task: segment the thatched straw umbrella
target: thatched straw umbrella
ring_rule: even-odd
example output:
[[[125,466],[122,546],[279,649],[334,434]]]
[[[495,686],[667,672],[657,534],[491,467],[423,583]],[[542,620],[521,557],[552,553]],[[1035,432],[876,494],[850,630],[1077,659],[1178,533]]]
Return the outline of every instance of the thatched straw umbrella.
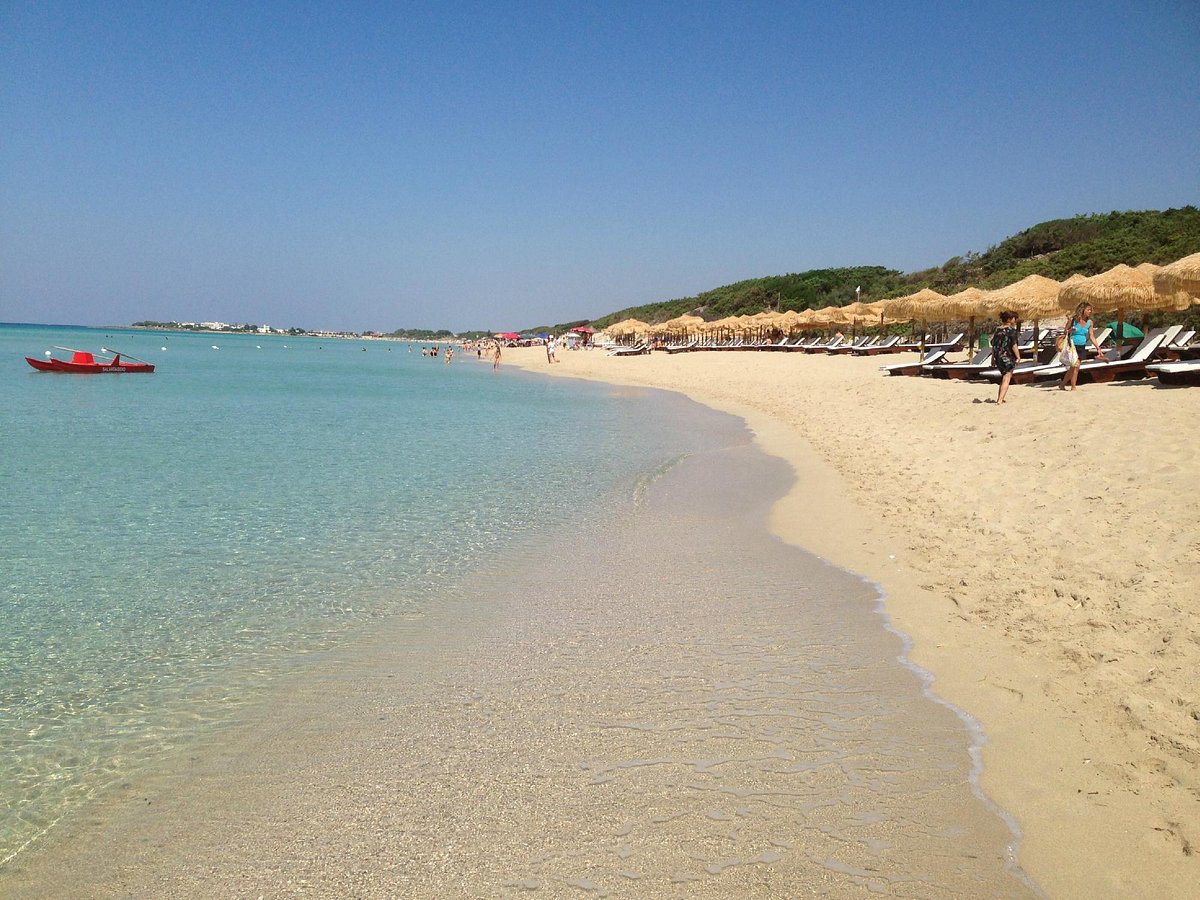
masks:
[[[1053,318],[1061,314],[1058,297],[1063,284],[1041,275],[1032,274],[1016,282],[987,294],[985,304],[988,314],[993,317],[1005,310],[1016,312],[1020,320],[1033,321],[1035,340],[1040,332],[1040,322],[1045,319]],[[1076,280],[1081,280],[1082,276],[1072,276]]]
[[[930,320],[929,315],[945,297],[936,291],[927,288],[910,295],[885,301],[885,312],[888,317],[895,318],[908,318],[915,322],[920,320],[921,326],[920,351],[924,355],[925,346],[926,324]]]
[[[879,300],[869,303],[864,303],[864,309],[869,313],[872,318],[878,315],[880,327],[889,324],[911,321],[910,317],[904,316],[891,316],[887,315],[887,305],[889,301],[885,300]]]
[[[764,310],[749,317],[748,327],[752,329],[756,338],[760,340],[764,339],[768,332],[777,328],[779,314],[772,311],[766,311]]]
[[[1153,283],[1154,270],[1135,268],[1120,263],[1106,272],[1073,282],[1064,282],[1058,294],[1058,305],[1062,311],[1073,312],[1077,305],[1085,302],[1103,311],[1117,311],[1117,342],[1123,338],[1125,312],[1135,310],[1147,311],[1169,309],[1176,303],[1173,297],[1156,294]]]
[[[685,338],[692,332],[697,330],[705,324],[703,319],[696,316],[685,314],[654,326],[655,333],[666,335],[680,335]]]
[[[1177,296],[1181,292],[1200,303],[1200,252],[1182,258],[1173,263],[1162,267],[1151,277],[1156,293],[1173,298],[1176,308],[1183,303]]]
[[[857,301],[837,308],[844,320],[851,326],[852,336],[857,329],[860,320],[873,320],[875,315],[869,304],[859,301]]]
[[[931,319],[934,313],[944,321],[964,320],[969,322],[969,350],[973,350],[976,338],[975,319],[987,314],[985,301],[988,293],[974,287],[969,287],[954,294],[944,297],[941,301],[931,304]]]
[[[636,334],[646,333],[650,328],[648,324],[640,320],[632,318],[613,324],[606,329],[611,336],[618,337],[623,337]]]
[[[738,327],[738,317],[728,317],[717,320],[707,323],[706,332],[717,335],[719,341],[729,337],[735,333]]]
[[[799,313],[798,318],[799,325],[803,328],[816,329],[824,325],[820,310],[809,308]]]
[[[794,310],[790,310],[778,315],[777,327],[786,334],[790,335],[801,327],[801,318],[799,313]]]

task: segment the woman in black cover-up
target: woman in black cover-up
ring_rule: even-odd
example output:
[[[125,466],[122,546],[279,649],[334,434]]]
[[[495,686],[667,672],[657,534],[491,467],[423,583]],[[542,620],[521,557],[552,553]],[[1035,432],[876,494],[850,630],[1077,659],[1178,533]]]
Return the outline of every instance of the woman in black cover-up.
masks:
[[[1020,351],[1017,345],[1016,314],[1010,311],[1005,311],[1000,314],[1001,327],[996,330],[990,340],[993,351],[993,362],[1002,374],[996,404],[1003,404],[1012,376],[1012,372],[1020,358]]]

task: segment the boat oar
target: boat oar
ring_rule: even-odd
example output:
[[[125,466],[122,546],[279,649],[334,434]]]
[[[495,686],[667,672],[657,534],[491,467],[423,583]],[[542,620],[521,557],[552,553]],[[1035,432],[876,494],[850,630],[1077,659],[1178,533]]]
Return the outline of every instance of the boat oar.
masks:
[[[112,353],[120,356],[123,358],[149,365],[152,365],[149,362],[119,351],[111,348],[101,347],[101,352]]]

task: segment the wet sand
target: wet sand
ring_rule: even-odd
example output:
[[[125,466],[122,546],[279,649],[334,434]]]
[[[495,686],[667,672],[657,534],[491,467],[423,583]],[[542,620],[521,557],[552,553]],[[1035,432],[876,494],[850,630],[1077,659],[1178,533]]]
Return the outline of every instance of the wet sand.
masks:
[[[665,416],[709,417],[727,439],[645,480],[619,506],[595,511],[570,532],[501,560],[449,595],[363,644],[328,654],[284,684],[268,708],[90,808],[88,817],[0,877],[0,893],[14,897],[276,896],[445,897],[569,896],[694,897],[788,896],[1021,897],[1034,895],[1013,861],[1014,833],[972,784],[971,729],[953,710],[930,699],[918,674],[899,660],[903,642],[885,627],[874,585],[769,536],[767,518],[792,481],[789,467],[762,454],[738,422],[687,403],[633,393],[630,403],[662,402]]]
[[[538,350],[506,352],[506,363],[552,374],[671,389],[747,419],[765,450],[789,461],[798,475],[796,488],[771,514],[775,533],[882,584],[896,625],[915,639],[913,658],[936,675],[934,690],[981,720],[987,732],[983,786],[1024,828],[1020,862],[1052,897],[1192,897],[1200,880],[1200,670],[1200,548],[1193,501],[1200,464],[1200,390],[1159,388],[1154,382],[1086,386],[1071,394],[1040,386],[1013,388],[1005,407],[994,406],[994,385],[882,377],[877,359],[761,353],[701,353],[608,359],[598,352],[566,352],[552,369]]]

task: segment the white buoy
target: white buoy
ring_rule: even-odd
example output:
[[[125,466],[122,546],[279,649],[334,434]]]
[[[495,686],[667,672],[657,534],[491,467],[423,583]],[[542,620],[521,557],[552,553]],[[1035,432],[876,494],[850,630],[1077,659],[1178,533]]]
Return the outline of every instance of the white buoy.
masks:
[[[162,351],[166,351],[167,350],[167,346],[163,346],[160,348]]]
[[[52,352],[50,350],[46,350],[44,354],[48,358],[52,356]]]

